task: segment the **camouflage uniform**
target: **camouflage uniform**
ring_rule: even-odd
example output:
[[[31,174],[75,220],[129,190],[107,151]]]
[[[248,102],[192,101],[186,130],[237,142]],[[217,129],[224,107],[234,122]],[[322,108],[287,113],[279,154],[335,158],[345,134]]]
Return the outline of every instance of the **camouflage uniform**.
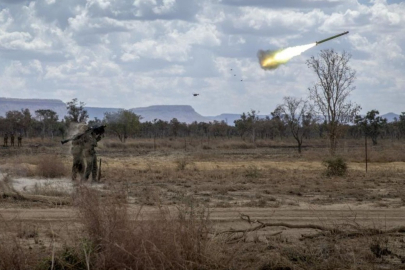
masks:
[[[10,146],[13,146],[14,148],[14,142],[15,136],[14,138],[14,133],[11,133],[10,138]]]
[[[71,152],[73,156],[72,180],[75,180],[78,173],[80,173],[80,181],[87,181],[92,173],[92,180],[95,181],[97,180],[97,159],[96,154],[95,147],[97,147],[97,142],[100,140],[106,126],[101,126],[94,129],[92,128],[88,128],[88,126],[84,124],[80,124],[74,129],[77,129],[77,133],[70,139],[63,141],[62,140],[62,144],[67,141],[72,141],[72,145]]]
[[[85,180],[89,180],[90,174],[92,174],[92,182],[97,181],[97,168],[98,170],[97,162],[97,158],[96,154],[95,147],[97,147],[97,143],[101,138],[101,136],[96,134],[92,132],[93,133],[87,134],[85,135],[87,136],[83,136],[84,142],[84,149],[83,153],[86,163]]]
[[[4,135],[4,142],[3,146],[8,146],[8,135],[6,132]]]
[[[18,143],[18,147],[21,147],[22,145],[22,136],[20,133],[18,137],[17,136]]]
[[[79,140],[73,140],[72,142],[71,153],[73,156],[72,176],[72,181],[75,181],[77,177],[77,174],[79,174],[80,179],[79,179],[81,182],[84,171],[83,149],[84,144],[82,139],[77,139]]]

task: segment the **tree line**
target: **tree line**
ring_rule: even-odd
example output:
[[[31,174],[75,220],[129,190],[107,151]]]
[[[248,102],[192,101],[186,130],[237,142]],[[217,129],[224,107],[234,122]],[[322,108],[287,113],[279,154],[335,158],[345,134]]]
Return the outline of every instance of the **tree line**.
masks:
[[[156,138],[183,137],[220,138],[224,139],[237,138],[249,142],[254,142],[258,140],[281,140],[291,138],[297,140],[298,150],[302,145],[303,141],[320,138],[327,138],[330,132],[327,120],[318,115],[314,114],[307,101],[291,97],[285,97],[282,104],[278,106],[270,115],[260,118],[255,110],[241,114],[240,118],[234,121],[234,126],[229,125],[224,121],[200,122],[195,121],[191,123],[180,122],[175,118],[169,121],[158,120],[141,122],[142,117],[128,110],[122,110],[106,113],[103,119],[88,120],[88,115],[82,104],[76,107],[78,102],[76,99],[68,103],[68,115],[60,119],[56,112],[49,110],[37,110],[33,116],[28,109],[8,111],[4,117],[0,117],[0,132],[20,134],[26,137],[66,137],[70,122],[88,122],[89,126],[95,126],[103,124],[107,125],[107,136],[117,137],[121,142],[125,142],[127,138]],[[341,132],[341,137],[357,139],[363,138],[365,134],[372,140],[373,144],[377,144],[379,138],[387,138],[398,139],[405,138],[405,112],[389,124],[386,119],[380,117],[378,110],[372,110],[362,117],[358,115],[354,118],[353,123],[340,126]]]

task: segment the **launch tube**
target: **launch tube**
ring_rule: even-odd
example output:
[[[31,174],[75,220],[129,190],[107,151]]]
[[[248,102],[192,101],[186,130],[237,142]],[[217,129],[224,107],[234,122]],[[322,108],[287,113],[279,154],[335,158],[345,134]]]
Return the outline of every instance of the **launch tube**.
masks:
[[[316,45],[318,45],[325,42],[330,40],[341,36],[349,33],[349,31],[345,31],[347,32],[344,32],[340,34],[324,39],[320,41],[318,41],[317,40]]]

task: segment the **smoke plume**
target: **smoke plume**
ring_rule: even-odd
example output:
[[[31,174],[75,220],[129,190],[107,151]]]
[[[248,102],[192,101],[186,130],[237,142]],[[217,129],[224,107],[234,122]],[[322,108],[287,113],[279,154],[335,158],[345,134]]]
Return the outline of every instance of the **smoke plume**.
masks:
[[[261,67],[265,70],[272,70],[277,68],[278,66],[287,62],[292,58],[299,55],[303,52],[317,45],[315,42],[310,44],[292,47],[289,47],[285,49],[273,50],[266,50],[268,51],[259,50],[257,54]]]

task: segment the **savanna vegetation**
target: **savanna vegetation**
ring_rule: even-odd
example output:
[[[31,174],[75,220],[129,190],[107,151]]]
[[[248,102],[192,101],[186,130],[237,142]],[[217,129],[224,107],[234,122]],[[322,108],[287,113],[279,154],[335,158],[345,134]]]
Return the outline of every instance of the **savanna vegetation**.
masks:
[[[405,269],[405,182],[405,112],[393,122],[383,121],[376,109],[363,116],[357,115],[358,106],[346,99],[352,88],[351,76],[341,76],[350,79],[343,89],[328,88],[332,97],[340,94],[341,107],[322,101],[321,86],[331,82],[320,83],[311,88],[312,100],[317,99],[319,104],[312,104],[305,98],[285,97],[267,118],[259,118],[255,109],[245,113],[232,125],[222,122],[180,124],[178,120],[142,122],[142,117],[125,110],[105,115],[104,119],[89,120],[83,104],[76,99],[68,103],[68,115],[61,120],[52,112],[43,109],[32,116],[28,110],[9,112],[0,121],[0,132],[24,133],[23,147],[4,147],[0,149],[0,269],[250,269],[265,270],[312,269]],[[101,162],[101,183],[73,183],[69,180],[72,159],[68,145],[61,145],[60,140],[68,135],[68,123],[85,121],[90,125],[107,124],[107,132],[96,148]],[[327,50],[322,56],[307,61],[310,68],[328,73],[325,59],[335,59],[343,64],[348,64],[347,56]],[[365,171],[365,137],[372,141],[367,147],[368,172]],[[331,78],[325,75],[319,78],[321,82]]]

